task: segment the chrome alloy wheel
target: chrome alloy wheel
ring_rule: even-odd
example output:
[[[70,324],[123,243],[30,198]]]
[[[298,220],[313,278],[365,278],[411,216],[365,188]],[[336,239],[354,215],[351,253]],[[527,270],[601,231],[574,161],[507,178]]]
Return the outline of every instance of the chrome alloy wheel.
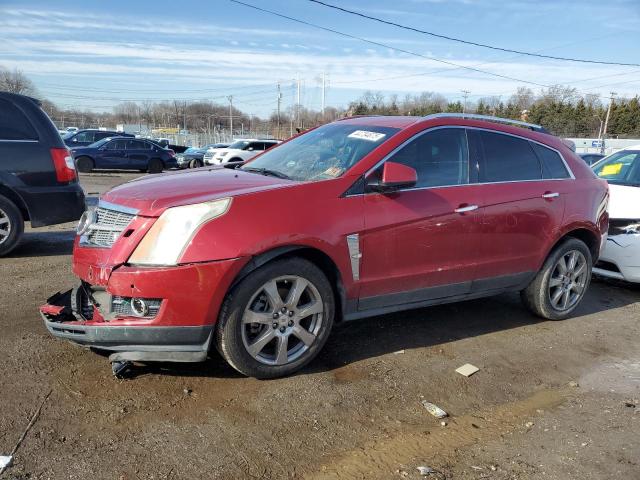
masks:
[[[550,302],[553,308],[559,311],[565,311],[570,309],[578,303],[584,294],[588,278],[587,261],[583,253],[577,250],[570,250],[561,257],[553,268],[549,282],[549,296]]]
[[[12,228],[11,227],[11,222],[6,212],[0,209],[0,245],[5,242],[11,233]]]
[[[298,276],[289,275],[276,278],[265,283],[253,294],[244,311],[242,319],[242,338],[245,349],[255,360],[267,365],[283,365],[294,361],[304,354],[315,342],[323,322],[324,310],[323,300],[316,286],[308,280]]]

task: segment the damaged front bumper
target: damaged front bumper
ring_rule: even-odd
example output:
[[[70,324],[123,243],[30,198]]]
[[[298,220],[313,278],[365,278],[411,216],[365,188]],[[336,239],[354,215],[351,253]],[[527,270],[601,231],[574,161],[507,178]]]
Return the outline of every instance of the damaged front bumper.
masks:
[[[86,320],[73,307],[79,303],[73,299],[81,295],[77,289],[56,293],[40,309],[41,316],[49,332],[56,337],[68,340],[80,345],[113,352],[109,357],[111,361],[154,361],[197,362],[206,360],[211,340],[212,326],[144,326],[96,325]]]

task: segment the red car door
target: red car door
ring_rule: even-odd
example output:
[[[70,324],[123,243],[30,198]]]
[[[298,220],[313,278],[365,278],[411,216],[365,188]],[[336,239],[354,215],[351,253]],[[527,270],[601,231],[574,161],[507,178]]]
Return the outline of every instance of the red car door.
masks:
[[[539,268],[544,259],[551,239],[557,238],[557,232],[562,222],[564,211],[564,198],[566,182],[560,180],[571,177],[559,154],[553,150],[523,138],[503,133],[469,129],[470,144],[479,143],[480,156],[479,181],[483,190],[482,201],[484,206],[481,231],[482,240],[479,244],[478,280],[474,284],[473,291],[480,291],[504,288],[528,282]]]
[[[475,275],[481,230],[481,188],[475,184],[475,162],[469,167],[469,153],[465,128],[436,128],[422,133],[400,147],[385,160],[403,164],[414,168],[417,173],[417,184],[413,187],[387,194],[371,192],[365,194],[364,203],[365,229],[360,235],[361,254],[359,310],[390,307],[394,305],[424,302],[468,293]],[[383,165],[379,165],[369,177],[377,176]]]

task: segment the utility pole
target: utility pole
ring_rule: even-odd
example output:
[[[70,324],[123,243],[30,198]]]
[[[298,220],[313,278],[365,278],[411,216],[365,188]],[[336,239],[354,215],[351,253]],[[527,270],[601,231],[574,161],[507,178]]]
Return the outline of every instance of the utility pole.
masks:
[[[300,79],[299,75],[298,73],[296,82],[297,84],[297,89],[296,110],[296,127],[300,126],[300,94],[301,96]]]
[[[467,98],[470,92],[471,91],[466,90],[462,90],[464,100],[463,107],[463,116],[466,112],[467,102]]]
[[[230,131],[230,141],[233,141],[233,95],[231,95],[227,97],[229,101],[229,111]]]
[[[280,83],[278,83],[277,86],[277,132],[276,137],[280,139],[281,119],[280,115],[281,109],[281,103],[282,95],[280,87]]]
[[[601,154],[605,154],[605,146],[604,144],[607,132],[607,129],[610,116],[611,108],[614,101],[614,97],[618,94],[615,92],[610,92],[610,102],[608,106],[601,140]]]

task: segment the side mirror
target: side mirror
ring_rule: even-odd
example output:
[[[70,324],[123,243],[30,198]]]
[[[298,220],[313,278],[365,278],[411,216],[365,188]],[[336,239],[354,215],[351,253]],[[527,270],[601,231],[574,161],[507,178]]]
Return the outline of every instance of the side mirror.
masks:
[[[392,192],[405,187],[411,187],[415,185],[417,181],[417,173],[414,168],[398,163],[387,161],[383,167],[381,177],[379,180],[372,180],[368,182],[368,186],[371,190],[384,193],[388,192]]]

